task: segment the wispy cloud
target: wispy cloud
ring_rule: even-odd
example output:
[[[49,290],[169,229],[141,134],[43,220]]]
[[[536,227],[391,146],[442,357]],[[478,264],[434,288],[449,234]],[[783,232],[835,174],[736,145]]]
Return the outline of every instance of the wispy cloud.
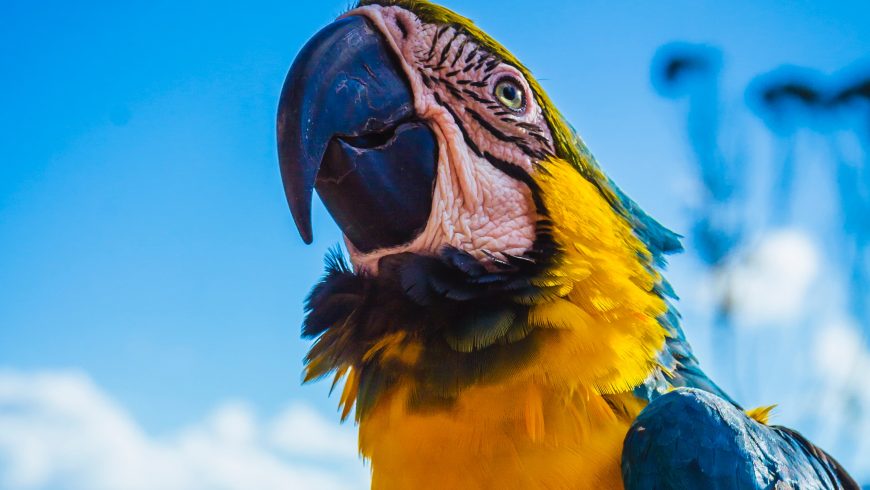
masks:
[[[794,229],[781,229],[769,233],[760,240],[731,271],[726,280],[737,322],[741,326],[752,327],[774,325],[781,326],[796,323],[805,311],[806,300],[820,269],[820,254],[816,245],[807,233]]]
[[[92,382],[86,374],[68,371],[32,373],[0,371],[0,488],[15,490],[50,488],[54,489],[121,490],[150,489],[175,490],[222,489],[314,489],[318,490],[368,488],[368,473],[357,456],[355,436],[350,428],[341,428],[306,405],[292,404],[272,420],[259,420],[250,406],[242,402],[229,402],[219,406],[203,420],[166,437],[154,437],[146,433],[121,406]]]

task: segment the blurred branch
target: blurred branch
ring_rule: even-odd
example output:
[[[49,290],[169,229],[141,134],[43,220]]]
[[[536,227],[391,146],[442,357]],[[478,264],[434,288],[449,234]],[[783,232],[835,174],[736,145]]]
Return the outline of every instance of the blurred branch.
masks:
[[[836,178],[845,234],[850,240],[847,267],[850,272],[850,305],[854,316],[859,320],[866,335],[870,328],[870,248],[870,67],[866,67],[855,74],[837,90],[833,92],[828,104],[855,134],[860,144],[860,151],[850,159],[843,150],[837,150],[836,167]]]
[[[652,72],[653,85],[663,97],[687,100],[686,131],[691,148],[702,193],[696,207],[692,211],[694,215],[691,231],[691,240],[703,262],[724,286],[718,290],[715,324],[719,331],[717,342],[720,361],[737,382],[736,345],[732,322],[733,301],[727,284],[730,280],[728,263],[745,238],[744,196],[746,175],[742,158],[727,157],[721,149],[722,127],[720,97],[721,52],[709,46],[681,43],[674,43],[662,47],[654,58]]]
[[[785,66],[758,77],[752,82],[747,90],[747,104],[766,124],[771,131],[779,138],[780,154],[775,165],[775,186],[773,190],[770,210],[771,220],[775,225],[781,225],[791,218],[790,207],[796,172],[796,157],[797,133],[802,129],[814,126],[820,115],[827,107],[827,95],[823,77],[817,72],[797,67]]]

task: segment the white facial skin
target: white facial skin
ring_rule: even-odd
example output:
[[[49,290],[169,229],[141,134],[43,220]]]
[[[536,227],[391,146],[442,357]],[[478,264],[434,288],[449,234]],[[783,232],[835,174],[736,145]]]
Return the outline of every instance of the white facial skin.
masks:
[[[410,81],[418,117],[427,122],[435,135],[439,148],[438,162],[432,209],[427,225],[419,236],[408,244],[366,253],[359,252],[346,240],[353,264],[357,269],[377,273],[377,260],[386,255],[403,252],[434,254],[447,245],[466,251],[479,260],[487,261],[488,254],[522,255],[534,245],[537,216],[529,187],[492,165],[497,160],[518,167],[531,175],[535,162],[553,153],[552,137],[543,115],[523,75],[514,67],[502,62],[476,44],[474,40],[452,27],[423,23],[412,13],[400,7],[365,6],[345,14],[365,16],[384,35],[397,55]],[[495,96],[496,88],[502,82],[519,89],[524,100],[524,107],[508,107]]]

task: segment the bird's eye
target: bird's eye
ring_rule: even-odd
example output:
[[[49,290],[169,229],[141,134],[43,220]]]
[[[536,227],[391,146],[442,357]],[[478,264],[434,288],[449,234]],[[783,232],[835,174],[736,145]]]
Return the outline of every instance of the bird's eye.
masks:
[[[516,81],[506,77],[497,83],[495,89],[494,94],[497,100],[504,106],[512,111],[519,112],[525,108],[525,97],[524,92],[520,84]]]

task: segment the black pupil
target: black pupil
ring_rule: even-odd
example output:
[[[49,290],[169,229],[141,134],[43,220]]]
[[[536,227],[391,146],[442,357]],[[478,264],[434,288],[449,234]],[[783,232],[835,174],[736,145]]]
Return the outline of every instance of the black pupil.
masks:
[[[515,101],[518,94],[515,86],[508,84],[504,84],[502,90],[502,94],[506,100]]]

